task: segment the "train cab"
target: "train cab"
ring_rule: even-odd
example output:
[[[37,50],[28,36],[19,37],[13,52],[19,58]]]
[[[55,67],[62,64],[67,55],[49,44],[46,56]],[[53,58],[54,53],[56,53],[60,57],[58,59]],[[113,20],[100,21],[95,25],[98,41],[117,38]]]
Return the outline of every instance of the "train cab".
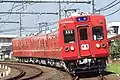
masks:
[[[104,62],[106,62],[108,55],[108,48],[107,35],[106,24],[105,17],[101,15],[85,14],[84,15],[78,14],[79,15],[72,16],[59,21],[59,28],[60,36],[64,36],[60,38],[61,45],[63,49],[62,50],[62,56],[63,60],[68,60],[70,62],[69,60],[72,60],[71,64],[73,64],[77,63],[79,65],[85,64],[89,64],[96,63],[98,66],[98,63],[96,62],[100,61],[100,63],[107,64]],[[89,67],[91,67],[90,65]]]

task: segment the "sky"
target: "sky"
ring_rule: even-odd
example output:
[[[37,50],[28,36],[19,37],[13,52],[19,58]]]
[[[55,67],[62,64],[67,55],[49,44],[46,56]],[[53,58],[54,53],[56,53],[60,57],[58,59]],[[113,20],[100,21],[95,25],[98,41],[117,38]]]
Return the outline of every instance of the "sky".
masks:
[[[10,11],[12,9],[13,12],[17,11],[20,12],[20,11],[25,12],[40,12],[38,13],[44,12],[48,12],[46,13],[52,12],[56,12],[54,13],[58,12],[58,4],[54,3],[34,3],[26,4],[10,3],[0,3],[0,12]],[[21,20],[22,28],[22,34],[27,34],[34,33],[38,33],[39,30],[38,29],[39,23],[44,22],[50,22],[48,23],[57,22],[59,19],[59,17],[60,16],[51,14],[47,15],[35,15],[37,14],[32,15],[28,14],[26,15],[22,14],[21,16],[22,16]],[[0,23],[0,34],[13,34],[17,35],[19,34],[19,30],[20,24],[18,23]],[[68,3],[70,4],[61,4],[62,8],[61,6],[62,12],[62,17],[64,17],[64,10],[67,9],[75,9],[75,8],[79,9],[79,11],[91,12],[91,4],[81,3],[70,3],[72,4]],[[18,21],[19,23],[20,19],[20,15],[12,14],[0,14],[0,21],[12,21],[16,22]],[[95,0],[95,9],[97,10],[101,8],[102,8],[107,5],[113,1],[115,0]],[[118,11],[118,12],[110,16],[106,16],[107,23],[109,22],[116,21],[120,21],[120,11]],[[115,11],[120,8],[120,4],[117,5],[107,10],[99,12],[101,13],[99,14],[106,15],[107,15]],[[56,23],[55,25],[51,25],[50,28],[52,27],[56,27],[57,25]],[[120,1],[120,0],[116,0],[116,2]],[[77,0],[71,0],[74,1],[79,1]],[[86,0],[81,0],[84,1],[88,1]],[[19,0],[15,0],[17,1]],[[48,0],[50,1],[52,0]]]

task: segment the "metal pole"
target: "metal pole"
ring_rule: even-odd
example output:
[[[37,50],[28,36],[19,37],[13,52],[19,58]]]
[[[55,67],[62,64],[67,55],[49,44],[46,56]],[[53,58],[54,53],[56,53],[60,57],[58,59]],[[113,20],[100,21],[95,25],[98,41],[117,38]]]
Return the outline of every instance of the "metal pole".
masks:
[[[92,0],[92,12],[94,15],[95,11],[95,5],[94,0]]]
[[[20,15],[20,25],[19,32],[19,36],[22,37],[22,30],[21,32],[22,28],[22,24],[21,13]]]
[[[59,21],[61,18],[61,5],[60,0],[59,1]]]
[[[40,34],[42,31],[41,23],[39,23],[39,30],[38,28]]]

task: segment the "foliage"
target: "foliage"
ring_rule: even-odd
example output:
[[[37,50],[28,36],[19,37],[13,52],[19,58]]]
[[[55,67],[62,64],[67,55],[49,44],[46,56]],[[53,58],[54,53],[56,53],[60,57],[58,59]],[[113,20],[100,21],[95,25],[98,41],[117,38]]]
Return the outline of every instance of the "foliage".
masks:
[[[107,71],[113,72],[119,74],[120,74],[120,64],[116,63],[111,63],[113,64],[109,64],[107,67]]]
[[[110,48],[109,49],[111,58],[113,59],[114,58],[120,58],[120,40],[116,40],[110,44]]]

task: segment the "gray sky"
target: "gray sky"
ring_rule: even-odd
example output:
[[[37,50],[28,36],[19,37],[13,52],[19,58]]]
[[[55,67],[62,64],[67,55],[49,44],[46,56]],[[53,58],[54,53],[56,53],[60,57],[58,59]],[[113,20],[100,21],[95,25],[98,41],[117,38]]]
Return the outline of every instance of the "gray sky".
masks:
[[[23,4],[24,5],[24,10],[23,10],[22,5],[22,4],[13,3],[0,3],[0,9],[1,13],[3,11],[7,11],[11,9],[12,9],[12,11],[21,11],[21,10],[27,12],[29,11],[30,12],[58,12],[58,4],[51,4],[53,3],[50,4],[46,3],[42,4],[44,3],[37,4],[33,3],[29,4]],[[26,34],[31,33],[32,30],[33,33],[38,32],[38,28],[25,28],[28,27],[38,27],[38,23],[41,22],[56,22],[58,20],[58,16],[56,15],[22,15],[22,25],[23,29],[22,34]],[[0,32],[0,34],[18,34],[19,26],[19,24],[8,24],[0,23],[0,31],[3,31],[2,33]],[[91,4],[74,4],[70,3],[72,4],[62,4],[62,10],[64,9],[75,8],[79,8],[81,12],[82,11],[85,11],[90,12],[91,10]],[[0,19],[1,17],[0,21],[19,21],[19,15],[12,14],[10,15],[4,14],[0,14]],[[115,0],[95,0],[95,8],[98,9],[99,9],[105,6]],[[116,21],[120,21],[120,16],[120,12],[117,12],[116,14],[109,16],[106,17],[107,21],[107,22]],[[115,6],[110,9],[109,9],[105,11],[101,12],[101,14],[106,15],[107,15],[115,11],[120,8],[120,4],[119,4]],[[13,31],[11,31],[9,30],[12,29],[17,29]],[[52,25],[54,26],[50,26],[53,27],[58,26],[56,25]],[[12,8],[12,7],[16,7],[13,9]],[[115,2],[120,1],[118,0]]]

